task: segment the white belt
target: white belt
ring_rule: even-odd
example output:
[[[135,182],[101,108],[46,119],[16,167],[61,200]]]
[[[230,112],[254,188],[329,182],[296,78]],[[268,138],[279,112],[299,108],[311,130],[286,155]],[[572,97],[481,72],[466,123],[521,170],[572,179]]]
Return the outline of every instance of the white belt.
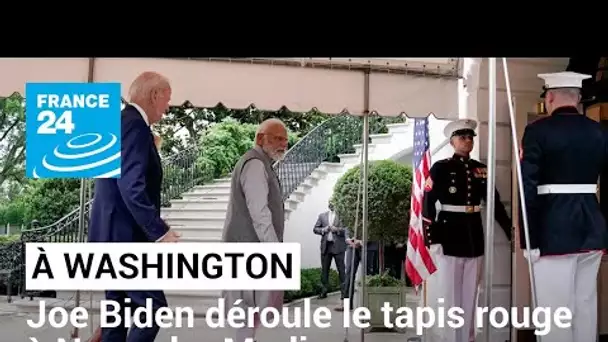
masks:
[[[451,205],[441,204],[440,206],[440,210],[443,211],[451,212],[470,213],[480,212],[481,210],[481,206],[473,206],[455,205]]]
[[[597,191],[597,184],[545,184],[537,187],[537,191],[539,195],[542,194],[595,194]]]

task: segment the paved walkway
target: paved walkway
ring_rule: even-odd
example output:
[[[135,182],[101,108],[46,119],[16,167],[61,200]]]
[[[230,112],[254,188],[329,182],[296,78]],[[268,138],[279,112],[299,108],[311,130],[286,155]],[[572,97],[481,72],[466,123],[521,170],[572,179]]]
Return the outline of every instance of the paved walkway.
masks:
[[[343,313],[334,311],[332,309],[340,303],[339,296],[333,295],[324,300],[311,299],[311,310],[325,305],[332,310],[332,322],[331,327],[325,329],[313,328],[287,329],[282,326],[272,329],[261,328],[258,333],[257,341],[262,342],[268,341],[277,342],[343,342],[345,338],[345,330],[343,326]],[[64,338],[69,342],[70,328],[57,329],[47,326],[40,329],[32,329],[26,324],[27,319],[33,318],[38,319],[36,315],[15,312],[15,308],[6,303],[2,297],[0,305],[0,333],[2,341],[11,342],[29,341],[29,337],[35,337],[40,342],[56,342],[58,338]],[[160,342],[224,342],[226,338],[234,338],[234,332],[231,328],[219,329],[212,329],[207,326],[204,319],[195,319],[194,328],[178,328],[162,329],[156,341]],[[404,333],[388,332],[387,333],[373,332],[365,334],[364,342],[405,342],[408,338],[416,336],[412,330]],[[359,342],[361,330],[357,328],[349,328],[348,342]],[[81,337],[90,337],[90,329],[80,329]],[[408,306],[414,307],[416,298],[408,299]],[[291,305],[302,307],[303,303]],[[306,336],[306,340],[299,339],[300,336]],[[171,340],[171,336],[176,336],[177,340]],[[291,336],[299,338],[290,341]],[[97,315],[94,319],[98,319]]]

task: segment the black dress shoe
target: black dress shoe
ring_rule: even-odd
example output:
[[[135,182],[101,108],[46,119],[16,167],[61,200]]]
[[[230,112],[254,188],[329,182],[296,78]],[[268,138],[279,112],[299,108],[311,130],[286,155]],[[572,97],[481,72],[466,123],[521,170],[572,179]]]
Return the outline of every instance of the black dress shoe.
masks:
[[[325,293],[321,294],[318,296],[318,299],[323,299],[327,298],[327,294]]]

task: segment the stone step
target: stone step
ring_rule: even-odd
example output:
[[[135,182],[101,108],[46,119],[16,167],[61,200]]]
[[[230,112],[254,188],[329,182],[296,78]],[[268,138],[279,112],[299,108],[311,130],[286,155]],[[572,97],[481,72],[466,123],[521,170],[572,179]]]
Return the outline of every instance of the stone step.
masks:
[[[343,171],[344,163],[340,162],[333,163],[331,162],[324,162],[320,165],[319,169],[325,172],[330,173],[337,172],[341,172]],[[314,171],[313,174],[314,176]]]
[[[221,235],[221,230],[220,232],[217,236],[203,237],[197,237],[195,236],[191,237],[187,236],[182,236],[180,240],[181,243],[217,243],[222,242]]]
[[[188,199],[174,200],[171,201],[171,209],[187,208],[190,209],[217,209],[226,210],[228,206],[228,201],[226,200],[207,199],[193,198]]]
[[[301,202],[294,198],[289,197],[285,202],[285,209],[289,208],[289,209],[293,210],[297,208],[298,204],[301,203]]]
[[[196,190],[203,191],[213,189],[228,189],[228,191],[231,187],[231,183],[227,182],[228,183],[221,182],[223,183],[214,183],[196,186],[192,189],[196,191],[198,191]]]
[[[371,134],[370,137],[372,141],[373,144],[390,144],[392,140],[393,134],[391,133],[383,133],[381,134]]]
[[[182,238],[191,238],[211,240],[219,239],[222,235],[223,227],[221,226],[215,227],[193,226],[177,226],[173,228],[182,234]]]
[[[355,148],[355,154],[360,155],[363,151],[363,144],[356,144],[352,146]],[[369,150],[368,151],[368,155],[374,153],[374,152],[378,146],[377,145],[373,143],[369,143],[368,146]]]
[[[306,192],[305,192],[301,190],[297,189],[292,192],[288,199],[299,202],[303,202],[305,197],[306,197]]]
[[[307,194],[309,194],[314,187],[316,185],[311,184],[305,178],[305,181],[300,184],[296,189],[296,190],[301,191]]]
[[[220,194],[229,194],[230,192],[230,187],[210,187],[206,188],[198,187],[193,189],[188,193],[205,194],[209,195]]]
[[[307,177],[306,177],[303,183],[307,184],[305,185],[309,185],[312,187],[316,186],[319,183],[320,179],[315,177],[311,175]]]
[[[388,133],[401,133],[408,132],[410,128],[412,125],[408,122],[404,123],[400,123],[388,124],[386,125],[388,129]]]
[[[281,172],[287,172],[285,173],[295,172],[299,172],[302,170],[312,170],[317,168],[319,163],[315,162],[301,163],[287,162],[283,162],[278,166],[278,170]]]
[[[207,193],[188,192],[182,194],[183,200],[191,200],[195,199],[200,200],[210,200],[227,201],[229,200],[230,192],[216,193],[213,194]]]
[[[361,157],[359,153],[353,153],[351,154],[339,154],[338,157],[339,157],[341,162],[348,165],[352,165],[359,164],[360,162]]]
[[[327,175],[329,172],[328,168],[324,167],[320,167],[320,168],[314,170],[308,177],[312,177],[318,179],[324,179]]]
[[[188,216],[174,217],[170,217],[166,219],[167,223],[171,226],[199,226],[212,228],[224,225],[225,215],[212,217],[210,216],[203,217],[190,215]]]
[[[162,210],[163,218],[167,219],[192,218],[197,218],[220,217],[225,217],[226,213],[226,209],[213,209],[191,208],[166,208]]]

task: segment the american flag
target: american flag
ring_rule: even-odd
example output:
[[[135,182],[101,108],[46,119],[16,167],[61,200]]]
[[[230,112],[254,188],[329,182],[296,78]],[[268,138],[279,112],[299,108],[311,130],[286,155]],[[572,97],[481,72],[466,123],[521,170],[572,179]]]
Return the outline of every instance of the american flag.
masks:
[[[424,193],[424,188],[426,180],[429,176],[431,163],[428,122],[428,118],[422,119],[415,119],[414,140],[413,168],[414,168],[411,197],[411,205],[410,222],[408,235],[407,252],[405,262],[405,271],[415,287],[417,287],[432,274],[436,271],[436,267],[429,250],[425,245],[424,238],[425,233],[422,222],[422,204]]]

